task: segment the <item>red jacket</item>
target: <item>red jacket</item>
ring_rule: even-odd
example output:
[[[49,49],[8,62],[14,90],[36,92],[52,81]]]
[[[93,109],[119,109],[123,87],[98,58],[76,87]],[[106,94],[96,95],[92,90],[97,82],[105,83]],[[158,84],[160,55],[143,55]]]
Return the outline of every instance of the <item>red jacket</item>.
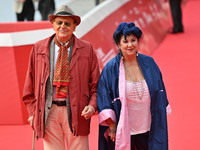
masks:
[[[85,106],[90,105],[97,109],[97,85],[100,74],[99,69],[98,60],[96,55],[90,43],[89,43],[77,38],[75,36],[74,44],[72,50],[70,68],[70,78],[69,93],[70,103],[72,115],[72,124],[74,131],[74,135],[88,135],[90,131],[90,120],[86,120],[80,115]],[[36,132],[36,137],[40,138],[44,137],[44,122],[45,100],[45,93],[46,83],[47,79],[50,74],[49,50],[49,46],[52,39],[55,35],[53,35],[46,39],[36,42],[33,46],[32,50],[30,54],[29,63],[26,77],[25,82],[23,94],[23,101],[28,109],[29,116],[33,115],[34,117],[33,125]]]

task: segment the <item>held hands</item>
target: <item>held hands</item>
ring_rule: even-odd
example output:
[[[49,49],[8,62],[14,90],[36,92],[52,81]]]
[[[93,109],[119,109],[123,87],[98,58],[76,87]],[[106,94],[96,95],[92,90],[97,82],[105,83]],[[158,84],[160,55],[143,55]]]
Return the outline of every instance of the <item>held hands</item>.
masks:
[[[82,112],[81,116],[83,116],[86,120],[90,119],[95,112],[94,108],[90,105],[87,106],[86,105]]]

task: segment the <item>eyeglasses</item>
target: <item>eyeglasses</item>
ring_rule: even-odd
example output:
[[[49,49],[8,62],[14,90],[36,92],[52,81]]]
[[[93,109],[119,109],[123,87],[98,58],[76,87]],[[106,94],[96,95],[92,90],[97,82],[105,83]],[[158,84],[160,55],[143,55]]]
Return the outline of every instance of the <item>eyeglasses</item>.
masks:
[[[69,22],[64,22],[59,20],[57,21],[54,20],[54,23],[55,21],[57,25],[60,26],[64,23],[65,26],[70,27],[71,25],[71,23]]]

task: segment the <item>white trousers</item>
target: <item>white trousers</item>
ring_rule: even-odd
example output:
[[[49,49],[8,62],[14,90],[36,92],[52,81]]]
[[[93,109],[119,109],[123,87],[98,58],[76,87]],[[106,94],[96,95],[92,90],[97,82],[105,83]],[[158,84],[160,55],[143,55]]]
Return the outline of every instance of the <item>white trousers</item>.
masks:
[[[85,150],[89,150],[89,147],[88,136],[74,136],[71,131],[69,127],[68,119],[67,108],[66,106],[58,106],[54,104],[53,104],[51,109],[49,113],[45,129],[45,136],[43,140],[44,148],[44,150]]]

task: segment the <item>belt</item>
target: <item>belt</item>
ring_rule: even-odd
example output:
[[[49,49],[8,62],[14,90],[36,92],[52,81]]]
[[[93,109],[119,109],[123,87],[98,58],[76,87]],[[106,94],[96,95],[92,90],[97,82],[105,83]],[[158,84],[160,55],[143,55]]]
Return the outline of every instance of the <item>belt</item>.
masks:
[[[52,104],[56,104],[58,106],[66,106],[66,101],[52,101]]]

